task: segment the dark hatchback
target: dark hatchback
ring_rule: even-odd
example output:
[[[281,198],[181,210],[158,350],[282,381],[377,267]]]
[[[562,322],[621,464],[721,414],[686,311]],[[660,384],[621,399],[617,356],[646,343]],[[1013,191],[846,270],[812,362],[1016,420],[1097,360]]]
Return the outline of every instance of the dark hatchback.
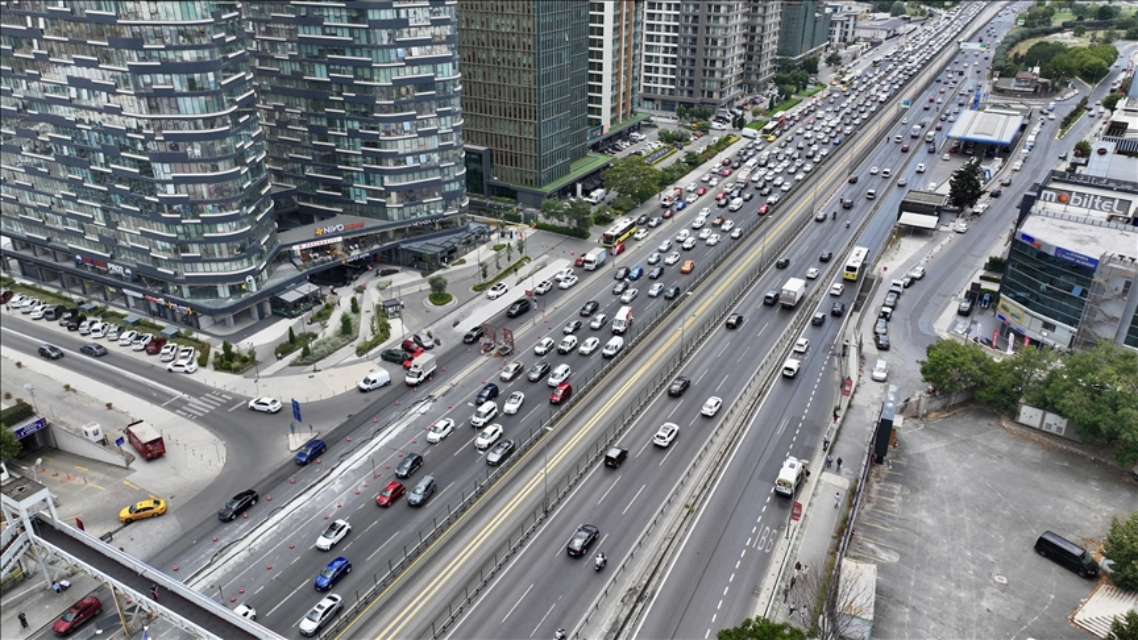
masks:
[[[589,547],[594,543],[599,536],[599,530],[596,526],[589,524],[583,524],[577,530],[567,545],[567,552],[569,556],[578,557],[585,555],[588,551]]]
[[[682,376],[677,378],[669,385],[668,394],[673,397],[678,397],[683,395],[691,385],[691,380],[686,377]]]
[[[405,479],[409,477],[422,466],[424,460],[422,456],[416,453],[407,453],[402,460],[396,470],[395,475],[401,479]]]
[[[259,495],[255,490],[250,489],[236,495],[228,501],[218,513],[219,520],[228,521],[235,519],[238,513],[245,511],[257,502]]]

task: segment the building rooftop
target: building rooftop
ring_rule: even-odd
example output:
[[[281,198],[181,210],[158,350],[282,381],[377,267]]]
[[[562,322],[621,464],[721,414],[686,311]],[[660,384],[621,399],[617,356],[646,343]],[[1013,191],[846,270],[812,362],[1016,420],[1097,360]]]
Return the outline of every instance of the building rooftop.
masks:
[[[948,134],[949,138],[982,143],[1010,145],[1024,120],[1023,115],[1017,115],[1012,111],[1003,112],[964,110]]]
[[[1131,256],[1135,254],[1138,246],[1138,231],[1127,230],[1125,225],[1065,214],[1050,203],[1037,204],[1036,213],[1028,216],[1016,235],[1026,235],[1071,252],[1081,254],[1097,260],[1108,254]]]
[[[909,190],[906,194],[902,202],[902,207],[906,202],[937,206],[943,205],[945,201],[945,196],[935,192],[916,190]]]

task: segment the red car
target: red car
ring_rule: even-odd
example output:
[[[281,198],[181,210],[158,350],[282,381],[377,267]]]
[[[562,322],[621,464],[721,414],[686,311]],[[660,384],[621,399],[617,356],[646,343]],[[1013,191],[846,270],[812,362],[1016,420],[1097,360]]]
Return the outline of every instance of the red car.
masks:
[[[663,219],[668,219],[672,218],[674,213],[672,209],[668,208],[669,209],[664,209],[661,215]]]
[[[721,191],[715,196],[715,200],[718,201],[724,200],[727,196],[727,195],[725,191]]]
[[[763,204],[763,205],[759,207],[758,212],[757,210],[758,215],[765,215],[769,212],[770,208],[771,207],[767,204]]]
[[[403,363],[403,368],[408,370],[411,368],[413,360],[420,355],[424,353],[424,349],[420,346],[416,345],[414,349],[409,351],[405,349],[405,351],[409,356]]]
[[[907,152],[910,150],[910,146],[907,144],[903,145],[902,144],[901,150],[900,148],[901,152]]]
[[[707,187],[701,186],[696,189],[696,193],[698,196],[702,196],[706,194],[708,190]]]
[[[573,390],[571,384],[567,382],[561,382],[554,390],[551,394],[550,399],[551,404],[559,404],[569,399],[572,395]]]
[[[615,256],[619,255],[624,252],[626,248],[624,243],[619,242],[611,247],[610,252],[611,255]]]
[[[584,263],[584,255],[582,254],[577,256],[575,260],[574,265],[578,267],[583,267]]]
[[[725,158],[721,161],[721,165],[726,166],[730,166],[732,162],[730,158]]]
[[[728,177],[732,175],[733,171],[730,167],[726,167],[720,171],[720,175],[723,177]]]
[[[381,507],[388,507],[404,494],[405,488],[403,484],[397,481],[391,481],[376,498],[377,505]]]
[[[52,629],[55,634],[61,636],[67,635],[78,629],[81,625],[102,612],[102,603],[96,596],[86,596],[71,606],[65,614],[53,624]]]

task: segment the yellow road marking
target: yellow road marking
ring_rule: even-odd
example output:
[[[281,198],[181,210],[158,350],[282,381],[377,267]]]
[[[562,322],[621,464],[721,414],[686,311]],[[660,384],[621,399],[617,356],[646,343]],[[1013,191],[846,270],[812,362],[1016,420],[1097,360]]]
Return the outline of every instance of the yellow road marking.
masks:
[[[127,486],[135,490],[141,491],[142,489],[138,486],[134,484],[127,480],[123,480],[122,483]]]
[[[383,630],[377,638],[400,637],[403,629],[454,575],[477,550],[486,539],[490,537],[543,480],[540,473],[534,475],[510,501],[427,586],[412,602],[411,606],[403,610]],[[762,256],[770,239],[782,232],[807,204],[807,200],[801,198],[795,206],[777,220],[766,236],[730,273],[720,284],[691,314],[684,313],[681,323],[681,337],[689,322],[706,311],[720,295],[738,279],[742,272],[751,266],[756,258]],[[591,432],[617,401],[622,399],[627,391],[640,380],[643,372],[651,368],[670,348],[678,338],[674,330],[667,341],[638,372],[629,378],[618,392],[575,434],[567,445],[559,449],[545,469],[552,468],[568,454],[578,442]],[[390,585],[344,629],[345,633],[370,612],[402,578]],[[448,536],[444,535],[429,546],[408,568],[402,575],[406,575],[440,543]],[[483,499],[494,490],[492,486],[454,525],[474,512]],[[831,181],[839,170],[840,161],[831,166],[822,182]],[[870,142],[871,136],[867,135],[856,144],[851,152],[855,154]],[[495,485],[506,479],[500,478]],[[337,638],[345,637],[342,632]]]

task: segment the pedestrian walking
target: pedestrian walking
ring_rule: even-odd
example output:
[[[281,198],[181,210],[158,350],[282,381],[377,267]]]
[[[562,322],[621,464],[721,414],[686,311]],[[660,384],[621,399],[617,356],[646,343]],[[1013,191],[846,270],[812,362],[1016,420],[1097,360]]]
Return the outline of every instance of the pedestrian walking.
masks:
[[[841,496],[840,492],[836,492],[834,498],[834,508],[836,509],[839,507],[840,503]]]
[[[826,466],[828,469],[832,467],[834,460],[832,456],[828,455],[826,459]]]
[[[789,605],[789,615],[792,617],[796,608],[795,604],[792,601]]]
[[[158,588],[156,583],[152,583],[149,588],[150,593],[156,602],[159,600],[158,592]]]
[[[828,447],[830,443],[830,441],[828,438],[824,438],[823,445],[823,450],[824,452],[828,450]]]
[[[29,625],[27,621],[25,613],[21,612],[18,615],[18,619],[22,628],[25,629],[29,628]]]
[[[837,467],[837,471],[841,472],[840,471],[842,466],[842,458],[840,457],[836,459]]]
[[[795,570],[796,572],[800,572],[802,569],[802,565],[800,562],[796,562],[795,566]]]

